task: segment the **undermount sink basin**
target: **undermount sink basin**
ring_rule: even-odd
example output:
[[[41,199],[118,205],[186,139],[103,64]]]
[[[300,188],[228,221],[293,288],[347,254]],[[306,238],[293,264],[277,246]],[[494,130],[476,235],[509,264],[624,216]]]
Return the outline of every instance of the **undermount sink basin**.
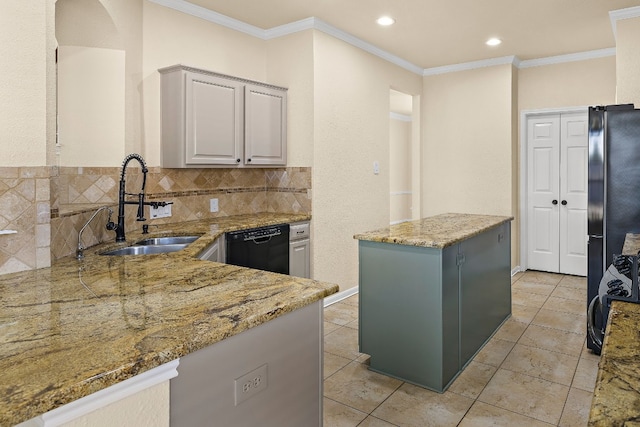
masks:
[[[201,236],[170,236],[166,237],[146,238],[133,244],[137,246],[146,245],[163,245],[186,244],[190,244],[196,240]]]
[[[120,248],[100,253],[100,255],[120,256],[125,255],[143,255],[164,253],[180,251],[188,246],[188,243],[181,243],[183,244],[178,244],[138,245]]]

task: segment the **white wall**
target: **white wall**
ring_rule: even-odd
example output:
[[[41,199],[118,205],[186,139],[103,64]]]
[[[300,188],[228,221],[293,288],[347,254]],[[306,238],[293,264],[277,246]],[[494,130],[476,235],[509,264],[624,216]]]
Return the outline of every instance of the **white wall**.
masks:
[[[412,219],[412,194],[404,194],[412,190],[412,123],[408,121],[390,118],[390,139],[389,137],[390,148],[390,222],[395,223],[400,221]]]

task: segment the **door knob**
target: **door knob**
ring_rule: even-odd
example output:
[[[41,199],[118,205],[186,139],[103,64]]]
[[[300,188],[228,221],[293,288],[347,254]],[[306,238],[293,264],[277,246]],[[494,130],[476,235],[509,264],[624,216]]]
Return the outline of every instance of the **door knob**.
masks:
[[[567,205],[567,201],[566,200],[562,200],[561,204],[564,206]]]
[[[553,205],[557,205],[558,203],[558,201],[554,199],[552,202]]]

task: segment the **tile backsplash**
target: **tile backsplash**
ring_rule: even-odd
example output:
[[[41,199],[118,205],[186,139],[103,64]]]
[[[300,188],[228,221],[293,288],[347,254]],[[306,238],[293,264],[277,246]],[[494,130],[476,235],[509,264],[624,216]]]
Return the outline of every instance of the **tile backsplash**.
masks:
[[[113,210],[112,220],[117,221],[118,190],[121,168],[73,167],[0,167],[0,232],[16,231],[10,234],[0,234],[0,274],[46,267],[54,260],[75,253],[79,231],[99,206],[110,206]],[[148,171],[145,192],[148,201],[172,202],[172,217],[145,221],[150,225],[186,221],[223,216],[264,212],[280,212],[311,213],[311,167],[299,167],[264,169],[166,169],[152,166]],[[114,238],[114,233],[105,229],[108,213],[102,210],[82,234],[85,248]],[[139,193],[142,183],[142,175],[138,166],[131,163],[126,172],[126,192]],[[142,226],[135,219],[135,207],[128,205],[126,229],[134,229]],[[210,198],[218,198],[219,209],[217,213],[210,213]],[[147,207],[144,214],[149,219],[149,212]]]

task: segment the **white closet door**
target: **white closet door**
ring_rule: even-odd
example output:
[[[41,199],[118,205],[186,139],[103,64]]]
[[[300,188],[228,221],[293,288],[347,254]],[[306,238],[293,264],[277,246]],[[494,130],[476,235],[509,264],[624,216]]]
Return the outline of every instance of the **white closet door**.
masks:
[[[586,113],[561,114],[560,193],[561,197],[560,210],[560,273],[586,276],[587,268],[587,205],[588,165],[588,117]]]
[[[555,272],[559,271],[559,189],[560,137],[560,120],[558,115],[530,118],[527,123],[528,195],[528,266],[532,269]]]
[[[588,117],[586,113],[568,113],[532,117],[527,120],[527,165],[528,169],[527,206],[528,268],[538,270],[560,273],[585,276],[587,268],[587,223]]]

